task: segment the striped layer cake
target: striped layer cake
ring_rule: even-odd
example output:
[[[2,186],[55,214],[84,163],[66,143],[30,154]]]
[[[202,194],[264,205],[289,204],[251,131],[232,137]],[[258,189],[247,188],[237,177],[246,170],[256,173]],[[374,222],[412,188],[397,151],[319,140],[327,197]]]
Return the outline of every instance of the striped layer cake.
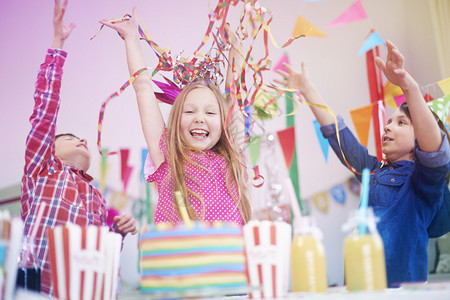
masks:
[[[242,228],[238,225],[223,223],[213,225],[199,222],[195,222],[193,228],[188,228],[183,224],[174,226],[165,224],[153,226],[141,233],[139,244],[141,276],[140,287],[143,292],[156,293],[182,292],[207,288],[220,289],[235,289],[247,286],[246,259],[245,255]]]

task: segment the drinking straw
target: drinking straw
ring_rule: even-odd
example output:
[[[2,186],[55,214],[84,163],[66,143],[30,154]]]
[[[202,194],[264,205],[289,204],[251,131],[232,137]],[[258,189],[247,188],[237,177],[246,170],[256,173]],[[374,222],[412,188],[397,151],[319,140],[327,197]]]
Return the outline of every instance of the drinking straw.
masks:
[[[193,222],[190,218],[188,214],[187,210],[183,202],[183,199],[180,191],[175,191],[175,197],[180,214],[182,219],[186,226],[187,227],[193,227]]]
[[[362,235],[366,234],[367,220],[368,194],[369,196],[369,184],[370,172],[368,168],[364,168],[362,172],[361,189],[361,197],[359,211],[359,234]]]
[[[289,194],[290,202],[291,209],[294,216],[294,229],[300,230],[300,229],[302,225],[302,216],[295,191],[293,185],[292,181],[290,177],[285,178],[285,182],[287,186]]]

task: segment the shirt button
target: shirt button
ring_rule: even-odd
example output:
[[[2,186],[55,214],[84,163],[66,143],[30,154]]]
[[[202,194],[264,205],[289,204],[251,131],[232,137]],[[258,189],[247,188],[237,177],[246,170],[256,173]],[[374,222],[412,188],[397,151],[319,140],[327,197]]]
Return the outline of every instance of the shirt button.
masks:
[[[392,183],[396,181],[395,180],[394,178],[390,178],[392,179],[390,180]]]
[[[392,165],[390,168],[389,166],[389,170],[392,171],[393,169]]]
[[[373,179],[373,184],[375,184],[376,183],[376,179]]]
[[[97,212],[98,211],[94,210],[94,213],[97,214]]]

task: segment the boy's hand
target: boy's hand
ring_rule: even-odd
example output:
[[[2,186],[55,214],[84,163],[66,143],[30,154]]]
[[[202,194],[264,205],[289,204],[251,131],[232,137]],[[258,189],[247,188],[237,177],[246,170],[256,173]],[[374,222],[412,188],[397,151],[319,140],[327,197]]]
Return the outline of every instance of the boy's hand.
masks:
[[[283,63],[283,66],[286,68],[287,72],[279,69],[276,70],[277,74],[281,75],[283,78],[282,80],[278,79],[274,79],[274,83],[275,82],[284,86],[290,89],[294,89],[299,91],[304,94],[309,87],[310,87],[310,83],[306,66],[302,61],[301,68],[301,72],[294,69],[293,67],[286,63]]]
[[[389,81],[398,86],[403,90],[408,89],[415,81],[412,77],[406,70],[404,67],[404,57],[393,43],[389,41],[386,42],[388,50],[386,61],[385,63],[381,58],[377,57],[375,60],[376,64],[381,70]]]
[[[124,214],[126,215],[115,216],[114,219],[114,223],[117,229],[123,234],[131,233],[133,235],[137,233],[138,231],[136,227],[136,220],[129,214]]]
[[[69,0],[65,0],[61,8],[60,0],[55,0],[54,11],[53,21],[54,31],[54,38],[52,48],[62,49],[65,41],[69,36],[76,24],[72,23],[68,26],[63,24],[63,19],[66,9]]]
[[[123,18],[122,20],[105,20],[107,19],[100,20],[100,23],[115,30],[125,39],[131,38],[135,38],[139,39],[138,23],[137,20],[138,20],[137,11],[136,7],[133,7],[133,11],[131,17],[127,18]]]

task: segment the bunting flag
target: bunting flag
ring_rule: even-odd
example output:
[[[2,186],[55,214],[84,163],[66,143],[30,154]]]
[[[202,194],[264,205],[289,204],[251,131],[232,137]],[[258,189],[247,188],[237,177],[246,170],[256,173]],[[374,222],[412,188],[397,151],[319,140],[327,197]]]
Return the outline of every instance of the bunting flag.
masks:
[[[449,78],[439,81],[438,82],[439,87],[440,87],[444,94],[444,96],[449,95],[450,95],[450,76]]]
[[[387,81],[385,85],[384,86],[384,101],[387,106],[393,109],[395,109],[398,107],[394,98],[398,96],[403,95],[403,92],[400,87],[391,83],[390,81]]]
[[[406,99],[404,95],[403,94],[395,97],[394,96],[394,100],[398,108],[404,101],[405,103]]]
[[[317,27],[301,16],[300,15],[297,19],[292,35],[295,36],[304,35],[307,37],[328,37],[328,35]]]
[[[285,160],[286,166],[288,170],[291,168],[293,161],[295,149],[295,128],[296,127],[292,126],[282,130],[278,131],[277,133],[280,145],[282,149]]]
[[[330,193],[332,196],[336,201],[337,202],[341,204],[344,204],[346,200],[346,193],[344,188],[342,184],[338,184],[338,185],[333,186],[330,191]]]
[[[323,153],[325,160],[325,162],[327,162],[329,149],[329,144],[328,139],[324,138],[322,133],[320,130],[320,125],[318,121],[314,119],[313,124],[315,128],[316,135]]]
[[[313,198],[314,203],[317,209],[325,213],[328,212],[329,204],[329,200],[326,192],[321,192],[314,195]]]
[[[289,176],[291,179],[299,204],[301,210],[304,215],[309,215],[308,206],[304,205],[300,193],[299,175],[297,159],[297,155],[295,139],[295,129],[291,129],[294,131],[293,138],[293,153],[292,162],[290,166],[288,166]],[[294,102],[290,99],[293,99],[293,95],[292,92],[285,92],[285,106],[286,112],[292,112],[294,109]],[[286,127],[290,127],[295,128],[295,115],[289,114],[286,117]]]
[[[342,13],[333,21],[325,28],[331,28],[339,26],[358,21],[362,20],[367,19],[367,15],[361,2],[361,0],[356,0],[349,8]]]
[[[129,180],[130,179],[133,168],[132,166],[128,165],[128,159],[130,150],[128,149],[120,149],[121,161],[121,178],[123,185],[123,193],[126,194],[126,192]]]
[[[450,104],[450,94],[444,97],[436,99],[432,101],[427,103],[428,105],[444,124],[445,124],[449,114]]]
[[[428,102],[433,101],[434,100],[432,96],[427,93],[424,95],[424,98],[427,103]]]
[[[253,166],[259,165],[258,164],[260,153],[260,145],[262,137],[263,136],[253,136],[249,142],[247,148],[249,151],[249,155],[251,159],[252,163],[252,167]]]
[[[109,170],[110,166],[107,160],[107,157],[109,156],[103,155],[101,156],[100,167],[99,186],[98,188],[100,193],[104,195],[105,195],[106,185],[106,176]],[[102,148],[102,153],[108,153],[108,149],[106,148]]]
[[[144,182],[145,188],[145,213],[147,224],[152,224],[151,201],[151,194],[150,183],[146,180],[144,172],[146,159],[147,157],[148,152],[148,148],[144,148],[141,152],[141,178]]]
[[[368,139],[370,127],[371,118],[373,106],[374,105],[370,104],[369,105],[352,110],[350,112],[351,117],[360,143],[367,148],[368,144]]]
[[[288,54],[284,53],[283,54],[278,61],[271,70],[274,71],[274,72],[279,69],[285,72],[288,72],[286,68],[283,65],[283,63],[285,63],[289,64],[289,60],[287,55]]]
[[[379,45],[385,44],[384,40],[380,37],[376,31],[372,31],[368,38],[367,38],[358,52],[358,56],[359,56],[365,53]]]

